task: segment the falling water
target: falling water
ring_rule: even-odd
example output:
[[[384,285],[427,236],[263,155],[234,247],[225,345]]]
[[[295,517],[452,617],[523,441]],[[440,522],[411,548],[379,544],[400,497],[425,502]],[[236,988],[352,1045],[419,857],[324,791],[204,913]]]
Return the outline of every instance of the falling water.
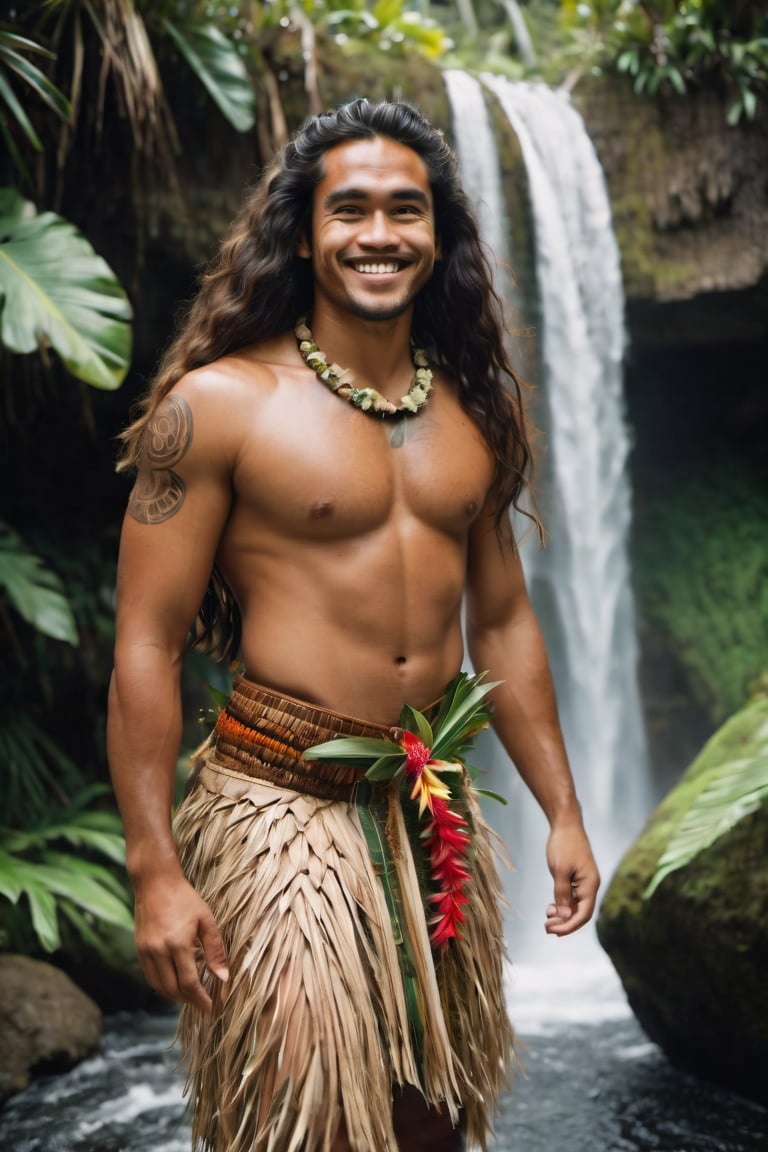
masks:
[[[542,552],[531,539],[521,549],[531,596],[545,635],[556,684],[561,720],[585,816],[603,874],[609,873],[650,808],[645,743],[635,671],[637,652],[627,552],[630,504],[626,466],[629,444],[622,411],[623,297],[619,262],[602,171],[582,121],[567,96],[541,85],[515,84],[496,76],[483,76],[483,86],[467,75],[449,73],[447,83],[463,177],[480,206],[482,228],[491,203],[497,203],[496,147],[481,168],[464,142],[479,141],[488,130],[486,94],[496,96],[518,139],[526,166],[535,232],[540,372],[539,402],[535,414],[547,448],[538,471],[539,506],[550,540]],[[537,927],[550,891],[527,898],[531,876],[540,873],[545,824],[526,794],[514,787],[511,806],[497,823],[522,874],[521,894],[513,888],[512,899],[527,921],[531,906]],[[501,267],[508,262],[501,207],[486,237]],[[493,749],[496,775],[508,775],[498,747]]]

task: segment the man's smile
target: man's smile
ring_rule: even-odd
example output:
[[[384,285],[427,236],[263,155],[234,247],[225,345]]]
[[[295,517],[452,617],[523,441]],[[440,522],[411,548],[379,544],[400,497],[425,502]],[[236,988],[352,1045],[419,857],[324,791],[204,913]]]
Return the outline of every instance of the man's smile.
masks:
[[[359,273],[369,275],[385,275],[394,274],[400,271],[407,266],[404,262],[391,260],[383,261],[374,261],[369,258],[364,260],[354,260],[349,262],[349,266]]]

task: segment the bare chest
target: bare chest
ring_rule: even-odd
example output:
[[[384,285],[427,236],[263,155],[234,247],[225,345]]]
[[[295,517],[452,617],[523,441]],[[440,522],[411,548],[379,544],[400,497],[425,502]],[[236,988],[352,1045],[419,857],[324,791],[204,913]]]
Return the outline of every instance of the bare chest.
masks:
[[[342,539],[371,533],[395,520],[413,520],[446,534],[461,536],[480,511],[492,478],[493,460],[477,428],[450,394],[434,394],[424,411],[392,421],[362,413],[313,382],[311,387],[281,392],[247,418],[243,431],[243,447],[235,474],[235,506],[233,519],[253,518],[283,534],[316,541]]]

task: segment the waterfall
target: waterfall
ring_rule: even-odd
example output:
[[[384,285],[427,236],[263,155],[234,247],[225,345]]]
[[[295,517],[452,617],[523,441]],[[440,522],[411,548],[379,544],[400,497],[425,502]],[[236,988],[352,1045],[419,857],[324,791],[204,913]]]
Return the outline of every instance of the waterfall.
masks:
[[[547,447],[537,474],[538,504],[549,537],[543,552],[531,538],[520,548],[531,598],[544,632],[554,676],[562,725],[590,836],[605,880],[649,811],[648,769],[636,672],[637,650],[627,548],[631,504],[626,468],[629,445],[622,409],[623,299],[619,260],[602,171],[581,119],[566,95],[539,84],[514,84],[498,76],[483,76],[483,82],[452,72],[445,78],[453,112],[457,151],[470,196],[482,204],[496,203],[498,174],[491,174],[489,187],[479,183],[489,161],[481,168],[464,142],[480,140],[489,127],[485,93],[495,96],[518,138],[527,172],[535,234],[539,356],[539,400],[534,415]],[[547,825],[518,781],[510,788],[507,762],[497,744],[489,743],[495,783],[512,801],[501,817],[488,813],[506,841],[521,878],[512,882],[510,900],[537,934],[552,890],[541,859]],[[497,226],[485,234],[501,267],[510,260],[504,233]]]

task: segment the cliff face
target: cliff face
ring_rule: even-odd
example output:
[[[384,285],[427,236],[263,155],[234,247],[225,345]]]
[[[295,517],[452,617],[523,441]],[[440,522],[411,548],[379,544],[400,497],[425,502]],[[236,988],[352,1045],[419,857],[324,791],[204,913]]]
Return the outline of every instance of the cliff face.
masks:
[[[768,115],[733,129],[726,122],[727,102],[716,92],[700,92],[685,98],[640,99],[624,83],[604,79],[582,81],[573,93],[606,174],[621,253],[630,326],[636,339],[653,344],[765,340],[768,332]]]

